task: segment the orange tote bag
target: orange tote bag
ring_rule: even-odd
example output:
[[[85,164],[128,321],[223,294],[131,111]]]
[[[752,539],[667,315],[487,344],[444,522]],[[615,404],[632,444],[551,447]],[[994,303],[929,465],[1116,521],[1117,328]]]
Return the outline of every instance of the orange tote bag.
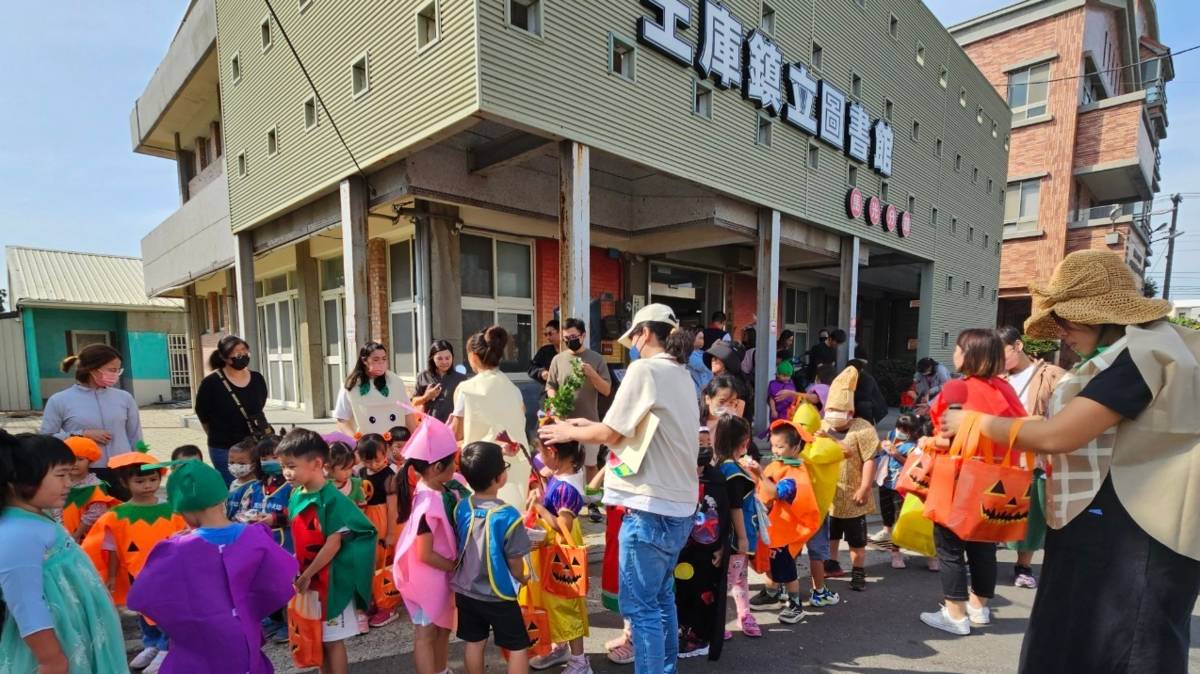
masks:
[[[1032,493],[1032,470],[1012,465],[1012,451],[1005,450],[1003,462],[995,463],[992,443],[984,443],[982,455],[963,463],[956,486],[953,503],[944,525],[965,541],[980,542],[1003,542],[1023,540],[1026,533]],[[1024,421],[1018,420],[1011,426],[1009,447],[1015,448],[1015,440]],[[1026,453],[1026,466],[1034,466],[1032,454]]]

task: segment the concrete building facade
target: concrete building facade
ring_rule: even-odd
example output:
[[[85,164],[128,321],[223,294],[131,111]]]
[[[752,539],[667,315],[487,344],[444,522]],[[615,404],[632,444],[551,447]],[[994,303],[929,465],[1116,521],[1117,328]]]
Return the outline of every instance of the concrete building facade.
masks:
[[[948,356],[958,331],[995,314],[1010,113],[1003,99],[923,4],[915,0],[822,3],[689,0],[562,2],[550,0],[419,0],[351,4],[317,0],[264,6],[237,0],[195,0],[160,70],[205,73],[214,58],[218,81],[177,75],[181,90],[200,85],[219,104],[198,117],[221,126],[224,176],[197,193],[227,188],[227,212],[214,206],[203,218],[181,217],[197,195],[145,239],[148,287],[187,298],[195,326],[257,336],[255,355],[278,403],[328,411],[357,344],[373,338],[390,346],[395,371],[414,378],[433,339],[448,338],[460,353],[465,337],[494,322],[505,326],[516,340],[502,367],[520,382],[545,321],[560,315],[585,317],[594,347],[619,366],[626,359],[615,339],[641,304],[666,301],[687,324],[700,325],[716,309],[730,314],[732,328],[757,327],[760,363],[774,363],[775,335],[789,329],[803,352],[821,328],[843,326],[876,361]],[[175,160],[196,163],[171,106],[142,115],[134,148],[148,152],[147,137],[171,138]],[[190,26],[200,26],[213,46],[200,50],[182,36]],[[229,228],[213,225],[203,253],[187,242],[226,216]]]
[[[1001,323],[1018,325],[1031,313],[1028,284],[1046,280],[1064,255],[1083,248],[1122,252],[1137,275],[1144,276],[1150,251],[1151,216],[1161,176],[1159,143],[1167,133],[1165,84],[1175,76],[1169,49],[1160,43],[1154,0],[1026,0],[950,27],[950,31],[1012,109],[1010,146],[998,317]]]

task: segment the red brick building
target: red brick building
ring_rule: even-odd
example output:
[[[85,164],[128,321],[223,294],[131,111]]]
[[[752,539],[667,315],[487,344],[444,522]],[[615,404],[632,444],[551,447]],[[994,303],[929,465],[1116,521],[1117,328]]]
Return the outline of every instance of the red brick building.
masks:
[[[1013,112],[1007,185],[998,310],[999,323],[1019,325],[1030,313],[1029,283],[1046,280],[1058,262],[1068,253],[1085,248],[1122,252],[1138,276],[1145,274],[1154,198],[1159,189],[1161,155],[1158,146],[1167,133],[1165,83],[1174,77],[1170,50],[1161,44],[1154,0],[1103,2],[1096,0],[1025,0],[950,27],[951,33],[1010,106]]]

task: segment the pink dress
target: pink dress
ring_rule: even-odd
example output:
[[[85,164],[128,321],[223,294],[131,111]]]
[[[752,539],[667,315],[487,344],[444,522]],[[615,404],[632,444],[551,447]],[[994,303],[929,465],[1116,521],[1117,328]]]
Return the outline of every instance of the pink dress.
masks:
[[[418,530],[423,517],[433,537],[433,550],[447,559],[456,559],[457,549],[454,529],[446,514],[442,493],[428,488],[422,483],[418,483],[413,498],[413,509],[397,543],[393,567],[393,579],[414,624],[429,623],[448,629],[454,626],[454,603],[450,583],[451,573],[427,565],[419,560],[417,546]]]

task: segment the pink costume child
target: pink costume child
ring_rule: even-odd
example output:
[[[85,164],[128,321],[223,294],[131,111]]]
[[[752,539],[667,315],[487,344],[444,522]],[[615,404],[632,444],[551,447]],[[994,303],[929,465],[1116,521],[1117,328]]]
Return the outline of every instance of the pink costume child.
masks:
[[[449,630],[454,626],[454,595],[450,588],[451,572],[433,567],[421,561],[417,543],[419,536],[427,531],[432,536],[433,552],[449,560],[456,560],[457,550],[454,528],[448,517],[440,482],[436,490],[427,484],[436,471],[433,465],[456,453],[457,447],[453,433],[445,424],[433,417],[424,414],[420,424],[405,448],[405,459],[422,474],[422,480],[418,482],[413,496],[411,512],[397,542],[393,567],[394,582],[402,597],[414,626],[434,625]],[[420,470],[422,463],[428,468]]]

